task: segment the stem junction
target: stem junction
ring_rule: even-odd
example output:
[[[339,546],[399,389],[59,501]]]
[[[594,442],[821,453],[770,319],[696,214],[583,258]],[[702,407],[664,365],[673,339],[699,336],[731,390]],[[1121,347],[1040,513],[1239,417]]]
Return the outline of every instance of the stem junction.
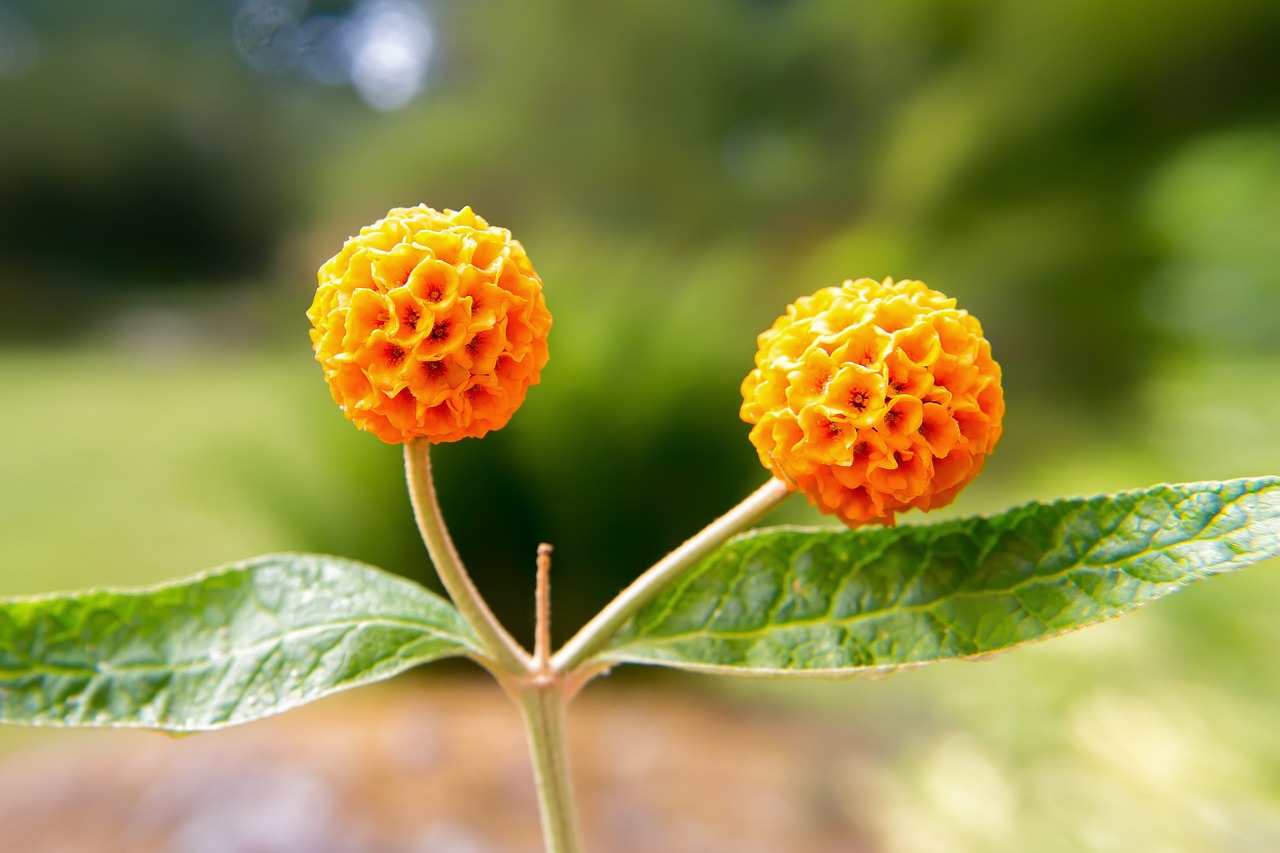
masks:
[[[545,846],[548,853],[578,853],[582,850],[569,771],[564,728],[565,707],[583,685],[607,668],[592,658],[637,611],[729,537],[755,523],[790,494],[785,484],[774,478],[654,565],[623,591],[554,655],[550,652],[550,574],[552,546],[540,543],[537,558],[535,643],[532,656],[518,644],[495,617],[468,574],[445,525],[432,478],[427,440],[417,439],[404,445],[406,473],[413,512],[429,554],[448,594],[481,643],[486,656],[479,661],[492,672],[519,707],[527,731],[534,770]]]

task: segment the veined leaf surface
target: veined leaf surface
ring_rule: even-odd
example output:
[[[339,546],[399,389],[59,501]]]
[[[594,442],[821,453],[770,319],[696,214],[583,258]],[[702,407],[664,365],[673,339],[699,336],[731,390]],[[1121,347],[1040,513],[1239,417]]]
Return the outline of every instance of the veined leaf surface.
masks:
[[[100,590],[0,599],[0,722],[38,725],[143,727],[173,731],[212,730],[274,714],[342,689],[389,677],[422,662],[479,651],[475,638],[451,604],[414,583],[360,563],[330,556],[283,554],[260,557],[154,587],[123,590]]]
[[[1089,625],[1136,608],[1202,578],[1233,571],[1280,553],[1280,477],[1167,485],[1113,495],[1025,505],[1002,514],[920,526],[848,530],[776,528],[748,532],[729,541],[638,612],[598,656],[605,661],[653,664],[717,673],[768,676],[846,676],[882,673],[909,666],[988,654]]]

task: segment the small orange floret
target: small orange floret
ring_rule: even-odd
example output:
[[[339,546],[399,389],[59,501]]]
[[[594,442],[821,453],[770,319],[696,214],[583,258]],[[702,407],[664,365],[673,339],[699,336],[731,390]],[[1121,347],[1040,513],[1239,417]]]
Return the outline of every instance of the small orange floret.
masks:
[[[546,338],[551,324],[540,281],[520,243],[505,229],[492,227],[468,208],[440,212],[422,205],[397,209],[348,240],[340,252],[319,268],[317,294],[307,314],[312,324],[311,341],[334,398],[352,422],[391,444],[423,437],[434,443],[481,436],[506,424],[547,362]]]
[[[839,517],[850,526],[871,523],[894,524],[895,513],[915,507],[924,510],[945,505],[977,474],[1000,436],[1004,407],[999,370],[977,320],[955,306],[955,301],[917,281],[863,279],[824,289],[794,302],[760,338],[756,366],[743,382],[742,418],[753,426],[750,437],[763,463],[774,475],[805,495],[822,511]]]

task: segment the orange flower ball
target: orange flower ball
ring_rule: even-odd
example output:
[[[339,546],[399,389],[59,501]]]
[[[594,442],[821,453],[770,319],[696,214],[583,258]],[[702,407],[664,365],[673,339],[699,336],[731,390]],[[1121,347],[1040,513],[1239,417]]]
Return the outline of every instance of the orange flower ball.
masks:
[[[1000,372],[976,318],[955,307],[955,301],[917,281],[876,281],[864,278],[821,290],[793,303],[759,339],[755,367],[743,382],[741,417],[753,426],[749,436],[766,468],[825,512],[836,515],[851,527],[867,523],[894,524],[895,513],[912,507],[925,510],[946,505],[978,473],[999,438],[1004,407]]]
[[[546,339],[552,321],[542,294],[542,284],[520,243],[505,229],[492,227],[468,208],[440,212],[422,205],[397,209],[348,240],[339,253],[319,268],[317,293],[307,315],[312,324],[311,339],[333,397],[351,421],[389,443],[403,443],[422,436],[434,443],[479,436],[505,425],[538,379],[548,356]]]

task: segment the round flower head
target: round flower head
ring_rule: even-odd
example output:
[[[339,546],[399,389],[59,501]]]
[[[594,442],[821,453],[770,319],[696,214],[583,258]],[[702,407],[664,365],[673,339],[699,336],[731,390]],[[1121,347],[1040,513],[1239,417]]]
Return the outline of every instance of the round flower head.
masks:
[[[850,526],[873,522],[893,524],[895,513],[913,507],[925,510],[947,504],[977,474],[1000,436],[1004,405],[999,370],[978,321],[949,298],[919,282],[863,279],[820,290],[793,303],[759,339],[755,367],[742,383],[742,419],[754,425],[749,436],[765,466],[824,512],[838,516]]]
[[[523,249],[507,230],[493,227],[469,209],[441,212],[423,206],[395,209],[347,241],[340,252],[319,269],[317,294],[307,314],[312,324],[311,340],[334,399],[352,422],[391,444],[423,437],[434,443],[481,436],[506,424],[538,377],[548,355],[546,340],[551,321],[539,279]]]

